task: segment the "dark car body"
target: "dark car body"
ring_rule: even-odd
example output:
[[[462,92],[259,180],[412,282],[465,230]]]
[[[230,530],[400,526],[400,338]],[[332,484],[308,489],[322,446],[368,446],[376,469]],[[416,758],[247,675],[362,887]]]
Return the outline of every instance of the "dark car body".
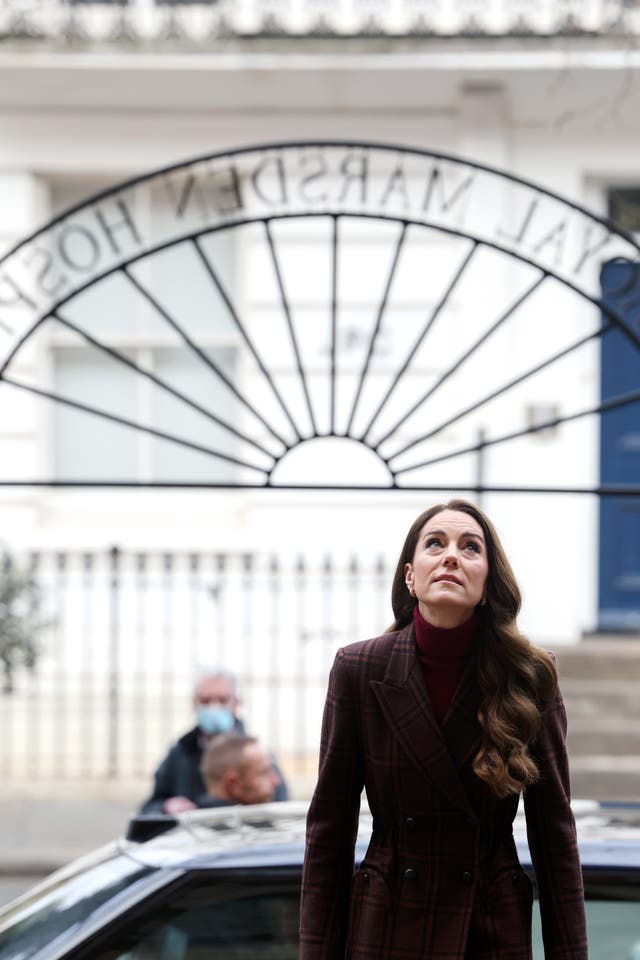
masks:
[[[0,910],[0,960],[250,960],[295,960],[298,956],[298,912],[306,804],[277,804],[264,806],[223,808],[198,811],[176,818],[140,818],[131,826],[128,839],[121,839],[57,872],[37,887]],[[575,805],[586,892],[591,960],[640,960],[640,807],[584,803]],[[516,822],[516,836],[522,864],[531,869],[522,823]],[[368,817],[363,815],[356,857],[363,857],[367,839]],[[543,958],[537,922],[534,927],[535,957]]]

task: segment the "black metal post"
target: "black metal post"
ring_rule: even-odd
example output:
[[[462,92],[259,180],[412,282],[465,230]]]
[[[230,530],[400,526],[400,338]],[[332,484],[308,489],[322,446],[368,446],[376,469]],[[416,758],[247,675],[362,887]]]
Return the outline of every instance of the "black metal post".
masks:
[[[109,601],[108,702],[107,747],[107,777],[114,780],[118,775],[119,728],[119,655],[120,625],[119,606],[120,580],[120,567],[121,551],[116,545],[109,550],[110,562]]]
[[[479,428],[477,435],[477,442],[476,449],[477,453],[476,462],[476,483],[475,492],[476,502],[478,506],[482,507],[484,490],[485,470],[485,458],[486,436],[485,432],[483,428]]]

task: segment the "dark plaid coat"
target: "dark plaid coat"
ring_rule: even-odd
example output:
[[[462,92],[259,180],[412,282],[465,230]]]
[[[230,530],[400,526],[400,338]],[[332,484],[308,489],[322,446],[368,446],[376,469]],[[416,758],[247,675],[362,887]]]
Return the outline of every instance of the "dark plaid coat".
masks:
[[[474,775],[471,766],[482,736],[477,719],[479,695],[473,659],[469,662],[441,728],[434,718],[415,649],[413,624],[403,630],[339,650],[332,668],[323,721],[318,784],[309,810],[301,912],[301,960],[520,960],[531,958],[532,884],[519,864],[511,830],[519,798],[499,799]],[[546,960],[586,960],[587,954],[582,883],[573,818],[569,804],[569,780],[565,745],[566,717],[560,694],[544,711],[541,732],[535,745],[542,781],[527,790],[524,798],[529,841],[539,890]],[[373,832],[366,856],[354,876],[353,862],[360,796],[364,785],[373,818]]]

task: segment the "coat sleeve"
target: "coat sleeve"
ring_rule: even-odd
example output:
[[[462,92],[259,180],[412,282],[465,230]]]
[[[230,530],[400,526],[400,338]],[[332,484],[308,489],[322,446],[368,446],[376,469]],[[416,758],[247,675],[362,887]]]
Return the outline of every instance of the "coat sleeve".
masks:
[[[570,786],[568,762],[565,740],[567,727],[566,712],[559,689],[554,699],[544,710],[535,753],[540,772],[540,780],[526,790],[524,800],[528,840],[537,883],[540,906],[545,957],[549,960],[587,960],[587,941],[583,885],[574,818],[570,806]]]
[[[140,808],[139,813],[144,814],[162,812],[163,805],[165,800],[175,795],[172,791],[172,787],[175,779],[175,748],[172,748],[158,767],[154,776],[154,787],[152,793]]]
[[[363,787],[362,752],[359,730],[357,702],[353,695],[346,669],[343,651],[338,651],[331,671],[322,724],[318,780],[308,813],[306,849],[302,885],[301,914],[301,945],[300,960],[338,960],[345,953],[351,886],[354,868],[354,849],[357,832],[361,792]]]

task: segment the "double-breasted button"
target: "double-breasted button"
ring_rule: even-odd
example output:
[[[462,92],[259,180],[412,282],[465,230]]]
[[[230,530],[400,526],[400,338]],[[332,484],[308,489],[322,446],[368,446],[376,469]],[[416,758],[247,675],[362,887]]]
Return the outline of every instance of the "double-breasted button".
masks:
[[[467,816],[466,821],[466,822],[469,827],[474,827],[476,822],[473,816]]]
[[[403,875],[405,879],[412,880],[416,879],[417,875],[417,871],[414,868],[410,867],[405,869]]]
[[[368,881],[369,879],[369,875],[367,872],[363,872],[361,875],[361,876],[364,881]]]
[[[465,885],[469,885],[472,883],[473,877],[471,872],[469,871],[464,871],[462,875],[462,880]]]
[[[405,821],[406,827],[410,830],[414,829],[416,825],[415,820],[413,817],[407,817]]]

